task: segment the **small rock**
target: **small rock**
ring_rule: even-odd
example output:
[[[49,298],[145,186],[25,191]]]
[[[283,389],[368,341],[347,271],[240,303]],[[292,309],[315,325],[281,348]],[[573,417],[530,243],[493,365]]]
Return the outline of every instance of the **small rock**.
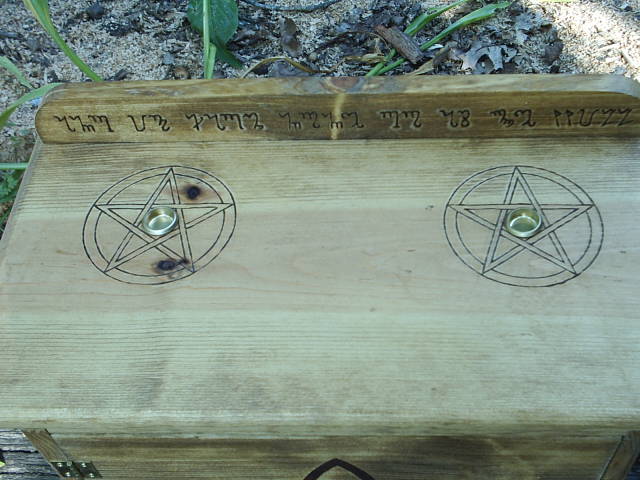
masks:
[[[51,66],[51,62],[50,61],[46,56],[42,55],[40,56],[34,57],[35,61],[36,59],[38,63],[45,68],[47,68]]]
[[[119,24],[111,22],[103,27],[111,36],[120,37],[124,36],[133,31],[134,27],[131,23],[123,24]]]
[[[111,77],[107,78],[108,81],[121,81],[125,79],[130,73],[125,69],[120,69],[116,74]]]
[[[175,79],[182,80],[189,79],[190,75],[186,67],[182,66],[175,66],[173,70],[173,76]]]
[[[103,6],[98,2],[96,2],[90,6],[86,9],[86,12],[90,19],[95,20],[96,20],[100,18],[105,14],[105,10]]]
[[[162,57],[162,64],[165,65],[174,65],[175,63],[175,58],[172,54],[168,53],[165,53]]]
[[[42,48],[41,47],[40,43],[37,38],[33,37],[29,37],[26,41],[27,46],[30,50],[34,52],[38,51]]]
[[[19,39],[19,35],[13,32],[4,31],[0,30],[0,38],[13,39]]]
[[[563,42],[558,41],[546,46],[545,51],[543,57],[547,63],[552,64],[559,58],[563,50],[564,46]]]
[[[400,26],[404,25],[405,21],[405,18],[401,15],[396,15],[391,18],[391,24],[396,26]]]

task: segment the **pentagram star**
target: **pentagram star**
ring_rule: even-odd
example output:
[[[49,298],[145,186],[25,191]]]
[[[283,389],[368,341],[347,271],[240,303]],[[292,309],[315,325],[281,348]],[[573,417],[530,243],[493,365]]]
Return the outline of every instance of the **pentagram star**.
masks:
[[[449,204],[450,207],[463,216],[492,231],[491,237],[482,266],[482,274],[490,271],[512,259],[523,252],[528,251],[549,262],[575,275],[577,273],[571,260],[557,233],[558,230],[593,208],[594,204],[561,204],[541,203],[536,196],[521,170],[515,166],[508,182],[505,195],[502,203],[490,204]],[[542,223],[542,229],[532,236],[526,239],[520,238],[510,233],[504,226],[505,219],[509,212],[522,207],[532,207],[540,216]],[[499,210],[498,217],[495,224],[477,214],[476,210]],[[496,258],[496,252],[500,239],[506,239],[514,244],[511,249]],[[513,198],[518,184],[522,187],[529,203],[514,203]],[[551,253],[535,245],[545,238],[549,238],[556,253]],[[552,210],[569,210],[567,213],[552,223],[546,213]]]
[[[96,208],[125,228],[127,232],[112,255],[104,271],[105,273],[120,266],[138,256],[150,250],[155,249],[173,259],[180,260],[181,267],[195,272],[196,268],[189,240],[188,230],[193,227],[224,211],[232,205],[231,203],[206,203],[188,204],[182,203],[175,173],[173,168],[169,168],[160,181],[156,188],[144,203],[107,203],[97,204]],[[169,233],[156,237],[149,234],[140,228],[142,220],[149,210],[157,206],[169,207],[176,210],[178,219],[176,228]],[[143,245],[125,255],[122,254],[135,236],[144,241]],[[197,209],[204,211],[201,215],[187,223],[184,212],[188,209],[193,210]],[[137,210],[138,213],[133,221],[128,220],[118,213],[119,210]],[[176,237],[180,237],[180,254],[169,247],[165,243]],[[168,184],[172,202],[158,202],[159,197]]]

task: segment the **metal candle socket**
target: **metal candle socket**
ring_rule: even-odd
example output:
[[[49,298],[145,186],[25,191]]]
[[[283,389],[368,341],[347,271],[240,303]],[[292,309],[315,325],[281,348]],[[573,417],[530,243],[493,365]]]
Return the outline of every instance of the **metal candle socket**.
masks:
[[[510,212],[505,220],[505,229],[511,234],[520,238],[529,238],[539,231],[542,225],[540,215],[532,208],[519,208]]]
[[[170,232],[175,226],[177,222],[177,212],[171,207],[162,206],[160,207],[154,207],[147,212],[143,218],[141,226],[142,229],[149,234],[155,236],[159,236]]]

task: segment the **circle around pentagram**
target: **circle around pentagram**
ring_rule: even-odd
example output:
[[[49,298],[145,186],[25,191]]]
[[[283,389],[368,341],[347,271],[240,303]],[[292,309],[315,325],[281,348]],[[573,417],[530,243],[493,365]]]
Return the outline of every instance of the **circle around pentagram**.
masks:
[[[500,166],[481,171],[464,180],[452,193],[446,205],[443,220],[446,239],[454,254],[467,266],[484,277],[506,285],[528,287],[544,287],[562,284],[578,276],[593,263],[601,249],[604,235],[604,226],[599,210],[586,191],[569,179],[550,170],[528,166]],[[504,228],[503,215],[519,206],[540,209],[543,216],[543,228],[529,239],[516,238]]]
[[[92,263],[99,271],[116,280],[131,284],[157,285],[175,281],[190,276],[210,264],[228,244],[235,230],[236,218],[236,207],[233,195],[222,181],[208,172],[195,168],[179,166],[164,166],[144,170],[131,174],[106,189],[94,202],[87,213],[83,227],[83,244],[85,252]],[[156,236],[150,235],[140,227],[144,213],[157,206],[169,206],[175,209],[178,219],[176,228],[164,235]]]

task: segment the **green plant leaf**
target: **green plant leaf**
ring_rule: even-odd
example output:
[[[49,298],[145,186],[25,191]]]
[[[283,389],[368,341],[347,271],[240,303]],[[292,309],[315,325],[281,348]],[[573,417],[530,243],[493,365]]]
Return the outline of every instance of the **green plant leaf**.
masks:
[[[215,56],[222,61],[236,68],[240,68],[243,64],[227,49],[227,43],[235,34],[238,27],[238,6],[235,0],[190,0],[187,10],[187,16],[192,27],[202,34],[205,38],[209,33],[210,41],[216,46],[216,50]],[[213,72],[210,67],[209,63],[213,57],[209,48],[205,45],[204,52],[205,78],[207,70]],[[204,29],[204,14],[209,13],[208,33]],[[210,7],[206,13],[205,11],[205,4]]]
[[[426,26],[430,22],[439,16],[448,11],[469,1],[470,0],[459,0],[455,2],[437,9],[431,9],[415,18],[407,27],[404,31],[407,35],[414,36]],[[384,67],[397,53],[397,49],[392,49],[387,54],[384,59],[373,67],[365,76],[377,76]]]
[[[241,68],[243,65],[241,61],[234,56],[232,52],[230,52],[226,46],[217,46],[217,51],[216,56],[222,61],[235,68]]]
[[[498,3],[486,5],[468,14],[455,22],[437,35],[431,40],[425,43],[420,46],[421,50],[426,50],[453,32],[468,25],[482,21],[494,15],[498,10],[506,8],[510,6],[512,2],[511,0]]]
[[[473,23],[477,23],[493,16],[498,10],[506,8],[511,5],[512,1],[510,0],[498,3],[486,5],[470,13],[456,21],[433,38],[427,42],[423,43],[420,47],[421,50],[426,50],[457,30]],[[406,62],[406,59],[400,59],[387,65],[375,74],[382,74],[387,72]]]
[[[204,65],[205,66],[204,71],[204,79],[212,79],[213,73],[217,51],[215,44],[210,44],[208,51],[204,54],[206,55]]]
[[[4,56],[0,56],[0,66],[5,68],[16,77],[21,84],[26,87],[33,89],[33,85],[30,83],[26,77],[13,62]]]
[[[77,55],[66,43],[57,30],[51,19],[48,3],[48,0],[22,0],[24,4],[32,13],[43,28],[71,61],[88,77],[95,81],[102,81],[102,78],[96,74],[93,70],[80,59]]]
[[[450,10],[467,2],[471,0],[460,0],[450,4],[442,7],[434,11],[431,10],[420,15],[412,22],[409,25],[405,30],[405,33],[412,36],[419,32],[421,30],[430,22],[436,18],[449,10]]]
[[[0,178],[0,203],[12,202],[15,198],[20,184],[20,180],[23,172],[21,171],[13,171],[13,172],[5,174]]]
[[[35,99],[44,95],[56,86],[61,85],[61,83],[52,83],[31,91],[22,96],[18,100],[13,103],[9,105],[9,107],[0,114],[0,129],[4,128],[8,120],[12,114],[18,107],[27,102]]]
[[[212,41],[217,47],[220,44],[226,45],[229,40],[233,37],[238,27],[238,10],[236,0],[209,0],[210,6],[210,16],[209,29]],[[187,12],[187,16],[192,26],[201,33],[203,32],[203,0],[190,0]]]

